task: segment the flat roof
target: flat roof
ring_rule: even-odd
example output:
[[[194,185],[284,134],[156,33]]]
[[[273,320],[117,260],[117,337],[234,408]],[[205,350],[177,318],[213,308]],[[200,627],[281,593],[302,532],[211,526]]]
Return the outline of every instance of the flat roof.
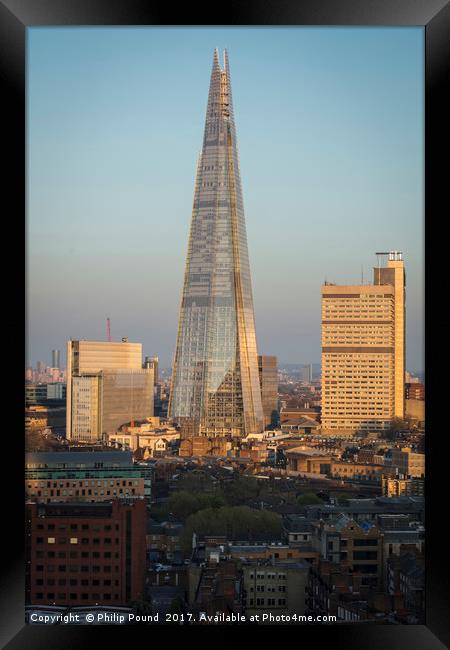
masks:
[[[60,451],[56,452],[29,452],[25,454],[25,464],[28,469],[45,468],[63,468],[74,467],[82,465],[85,467],[94,468],[97,463],[103,463],[103,465],[116,466],[127,466],[133,463],[131,451]]]

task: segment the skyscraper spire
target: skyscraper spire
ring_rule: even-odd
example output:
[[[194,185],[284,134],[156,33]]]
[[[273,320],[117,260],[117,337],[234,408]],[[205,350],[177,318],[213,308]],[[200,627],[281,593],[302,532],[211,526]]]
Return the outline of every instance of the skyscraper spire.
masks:
[[[243,204],[232,102],[228,55],[224,53],[224,70],[220,66],[217,48],[213,58],[202,151],[198,164],[184,284],[172,378],[169,414],[193,435],[227,435],[235,437],[261,431],[263,427],[263,413],[260,390],[251,283]]]

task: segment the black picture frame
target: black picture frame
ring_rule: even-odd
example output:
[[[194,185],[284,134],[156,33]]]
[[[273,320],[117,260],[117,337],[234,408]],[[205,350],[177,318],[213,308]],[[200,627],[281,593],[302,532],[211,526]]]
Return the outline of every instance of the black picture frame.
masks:
[[[448,381],[439,378],[438,369],[450,369],[448,345],[439,345],[450,330],[450,311],[444,301],[433,298],[434,285],[446,298],[445,281],[448,275],[446,238],[440,228],[446,216],[448,152],[445,136],[448,100],[450,5],[444,0],[312,0],[308,3],[285,0],[267,0],[263,3],[230,1],[225,14],[223,4],[217,5],[224,13],[214,15],[212,10],[190,4],[179,7],[172,15],[173,5],[140,0],[0,0],[0,80],[3,86],[3,132],[8,144],[4,147],[3,202],[8,198],[8,209],[4,208],[3,224],[16,231],[4,239],[3,253],[8,249],[14,254],[14,264],[8,263],[4,271],[4,319],[8,325],[4,349],[11,354],[9,382],[4,406],[7,413],[5,420],[3,464],[9,476],[3,494],[3,536],[0,642],[6,648],[69,648],[104,643],[111,631],[119,642],[131,644],[130,636],[137,630],[153,643],[155,628],[67,626],[26,626],[24,621],[23,466],[23,401],[16,396],[23,395],[23,366],[19,364],[20,332],[25,337],[24,289],[25,276],[18,252],[24,250],[25,220],[25,29],[32,26],[97,25],[300,25],[423,26],[425,30],[425,227],[426,345],[427,457],[426,500],[427,527],[426,548],[426,625],[398,626],[351,624],[313,625],[294,629],[297,643],[332,643],[334,647],[398,649],[402,647],[436,649],[450,646],[449,564],[445,528],[447,518],[446,477],[448,450],[448,432],[443,428]],[[197,627],[205,642],[241,632],[242,628]],[[158,633],[170,634],[174,628],[163,627]],[[183,634],[191,634],[193,629],[183,627]],[[185,635],[181,642],[193,642]],[[252,628],[252,636],[260,630]],[[285,631],[277,627],[276,634]]]

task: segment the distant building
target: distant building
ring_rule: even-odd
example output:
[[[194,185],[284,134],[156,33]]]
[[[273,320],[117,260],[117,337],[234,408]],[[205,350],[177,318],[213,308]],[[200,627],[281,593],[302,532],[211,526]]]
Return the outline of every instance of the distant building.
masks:
[[[59,382],[51,382],[49,383],[30,383],[25,385],[25,403],[27,406],[36,405],[46,405],[51,401],[55,400],[64,401],[66,398],[66,384]]]
[[[330,473],[333,460],[333,454],[312,448],[301,446],[286,450],[285,454],[288,462],[287,470],[304,474],[320,474],[325,475]]]
[[[66,384],[59,382],[52,383],[47,383],[47,394],[46,396],[47,400],[60,400],[62,401],[66,399]]]
[[[301,376],[301,380],[309,384],[312,382],[312,364],[307,364],[309,365],[304,365],[300,370]]]
[[[425,399],[405,399],[405,407],[406,417],[414,421],[420,426],[425,426]]]
[[[40,503],[82,501],[90,502],[105,501],[117,498],[151,498],[152,468],[146,465],[134,464],[131,451],[98,451],[94,452],[80,451],[63,451],[61,452],[39,452],[27,453],[25,459],[25,493],[27,498]]]
[[[417,382],[405,383],[405,400],[425,400],[425,387],[423,383]]]
[[[424,496],[424,478],[402,478],[387,476],[382,476],[381,482],[382,494],[384,496],[390,497],[397,496]]]
[[[392,601],[396,603],[396,609],[406,618],[407,614],[414,616],[413,620],[410,619],[406,622],[415,623],[420,623],[424,621],[425,615],[425,573],[424,558],[422,554],[416,551],[410,551],[402,554],[389,557],[387,563],[387,589]]]
[[[27,560],[26,583],[26,603],[37,605],[62,605],[67,607],[85,605],[128,605],[132,600],[143,599],[146,567],[145,540],[146,506],[143,500],[125,502],[117,500],[109,503],[62,503],[44,504],[30,503],[26,505]]]
[[[151,357],[146,355],[143,367],[146,368],[151,368],[153,369],[154,377],[154,385],[158,384],[158,370],[159,358],[156,356]]]
[[[153,416],[153,368],[142,368],[142,345],[138,343],[130,343],[124,338],[121,342],[89,341],[69,341],[67,348],[67,439],[83,442],[94,442],[116,432],[123,424]]]
[[[189,592],[188,599],[190,610],[198,614],[202,611],[211,617],[219,613],[227,615],[232,614],[242,613],[242,576],[236,560],[223,559],[212,554],[208,560],[200,565],[192,563],[189,567]]]
[[[410,522],[424,521],[424,506],[425,502],[423,497],[413,497],[403,496],[391,498],[379,496],[373,499],[349,499],[344,505],[332,505],[328,504],[312,505],[305,506],[305,515],[307,519],[311,521],[323,519],[324,520],[329,520],[333,519],[341,514],[345,514],[359,523],[366,521],[376,521],[380,515],[396,516],[401,515],[407,517]]]
[[[340,285],[326,284],[322,286],[322,433],[351,433],[359,431],[370,431],[383,432],[389,429],[394,418],[404,418],[405,410],[404,384],[405,380],[405,271],[401,253],[396,251],[388,253],[387,266],[374,268],[373,285]]]
[[[306,599],[306,590],[310,566],[307,562],[295,561],[290,562],[274,560],[265,561],[257,560],[246,560],[242,564],[244,593],[246,614],[251,615],[260,614],[260,623],[267,624],[279,622],[275,620],[270,620],[270,616],[289,615],[295,614],[304,616]]]
[[[52,368],[55,368],[60,369],[60,350],[52,350]]]
[[[380,588],[382,579],[382,539],[379,527],[372,522],[364,521],[359,522],[345,514],[340,514],[336,519],[325,522],[321,520],[312,523],[313,530],[312,541],[313,545],[321,554],[324,559],[349,569],[354,577],[358,577],[360,587],[373,588]]]
[[[25,431],[34,431],[47,428],[51,429],[56,433],[63,435],[65,433],[66,415],[66,410],[65,406],[36,405],[31,405],[25,408]]]
[[[45,403],[47,399],[47,384],[25,384],[25,405],[36,405]]]
[[[403,477],[416,477],[423,478],[425,475],[425,454],[413,452],[410,447],[402,447],[401,449],[397,448],[392,448],[389,454],[391,467],[396,468],[399,474]]]
[[[259,376],[264,416],[264,424],[265,428],[277,426],[278,422],[278,381],[277,356],[258,355],[258,362]]]

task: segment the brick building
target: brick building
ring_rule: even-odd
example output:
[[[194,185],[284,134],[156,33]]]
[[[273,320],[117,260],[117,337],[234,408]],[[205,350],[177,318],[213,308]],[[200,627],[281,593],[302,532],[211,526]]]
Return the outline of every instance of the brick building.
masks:
[[[144,500],[114,501],[110,502],[84,503],[58,503],[46,504],[26,503],[26,550],[27,554],[26,577],[26,599],[28,604],[45,605],[51,604],[72,606],[104,604],[126,605],[132,601],[143,597],[146,565],[145,532],[146,504]]]

